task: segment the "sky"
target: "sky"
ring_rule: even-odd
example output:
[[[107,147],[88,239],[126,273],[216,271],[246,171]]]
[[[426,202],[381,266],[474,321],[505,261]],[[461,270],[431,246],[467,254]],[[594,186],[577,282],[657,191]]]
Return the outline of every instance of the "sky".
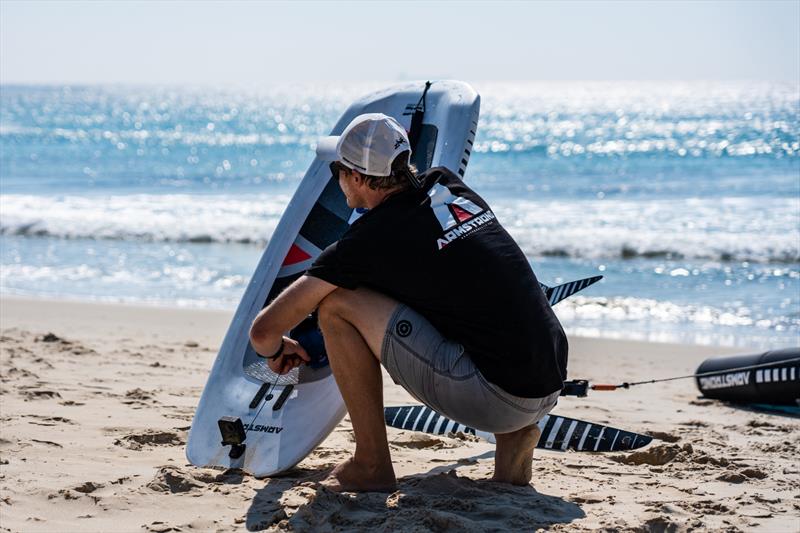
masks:
[[[356,2],[74,1],[0,0],[0,83],[254,84],[320,81],[370,81],[451,78],[473,81],[538,80],[754,80],[799,82],[800,78],[800,0],[716,1],[412,2]]]

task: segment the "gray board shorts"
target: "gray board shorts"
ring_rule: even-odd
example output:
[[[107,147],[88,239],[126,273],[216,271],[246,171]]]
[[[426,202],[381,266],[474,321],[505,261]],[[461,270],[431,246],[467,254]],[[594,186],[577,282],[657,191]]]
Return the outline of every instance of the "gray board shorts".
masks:
[[[428,320],[405,304],[399,304],[388,322],[382,346],[381,361],[393,380],[418,400],[439,413],[464,425],[492,433],[508,433],[536,423],[553,409],[557,402],[560,390],[542,398],[524,398],[513,395],[486,380],[472,361],[462,345],[444,338]]]

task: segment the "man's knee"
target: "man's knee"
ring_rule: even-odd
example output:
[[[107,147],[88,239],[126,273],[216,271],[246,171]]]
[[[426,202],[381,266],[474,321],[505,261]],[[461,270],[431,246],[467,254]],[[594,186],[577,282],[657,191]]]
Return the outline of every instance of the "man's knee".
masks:
[[[338,288],[327,295],[320,303],[318,307],[318,319],[320,326],[324,328],[326,323],[336,320],[345,320],[352,323],[368,321],[373,318],[379,318],[384,310],[394,308],[396,302],[381,294],[366,288],[360,287],[354,290]]]
[[[336,335],[345,324],[355,328],[368,345],[370,349],[377,357],[380,352],[388,322],[398,303],[389,297],[364,287],[360,287],[353,290],[338,288],[326,296],[320,303],[318,309],[318,323],[324,335]]]
[[[320,326],[324,328],[324,326],[334,320],[343,318],[351,307],[351,304],[355,291],[346,289],[338,288],[327,295],[320,303],[318,307],[318,319]]]

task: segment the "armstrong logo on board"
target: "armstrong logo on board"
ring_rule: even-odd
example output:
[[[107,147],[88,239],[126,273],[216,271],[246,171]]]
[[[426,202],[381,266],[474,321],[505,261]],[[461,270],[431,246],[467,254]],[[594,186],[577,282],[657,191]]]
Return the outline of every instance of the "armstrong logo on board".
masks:
[[[454,195],[448,188],[440,184],[436,184],[428,192],[431,202],[430,206],[445,233],[437,241],[437,246],[440,250],[453,241],[467,234],[488,222],[495,219],[494,213],[489,210],[485,210],[473,202],[463,197]]]
[[[248,431],[252,431],[270,433],[274,433],[278,434],[284,429],[283,427],[262,425],[245,424],[244,428]]]
[[[703,377],[699,378],[700,384],[702,390],[708,390],[744,386],[749,384],[750,378],[750,371],[745,371],[743,372],[731,373],[708,377]]]

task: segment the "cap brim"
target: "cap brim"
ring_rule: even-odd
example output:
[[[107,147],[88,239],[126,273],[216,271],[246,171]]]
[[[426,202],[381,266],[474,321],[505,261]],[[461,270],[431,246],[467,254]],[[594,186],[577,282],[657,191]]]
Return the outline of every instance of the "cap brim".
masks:
[[[337,148],[338,142],[340,138],[339,136],[328,136],[320,138],[317,144],[316,151],[317,157],[325,161],[335,161],[339,159]]]

